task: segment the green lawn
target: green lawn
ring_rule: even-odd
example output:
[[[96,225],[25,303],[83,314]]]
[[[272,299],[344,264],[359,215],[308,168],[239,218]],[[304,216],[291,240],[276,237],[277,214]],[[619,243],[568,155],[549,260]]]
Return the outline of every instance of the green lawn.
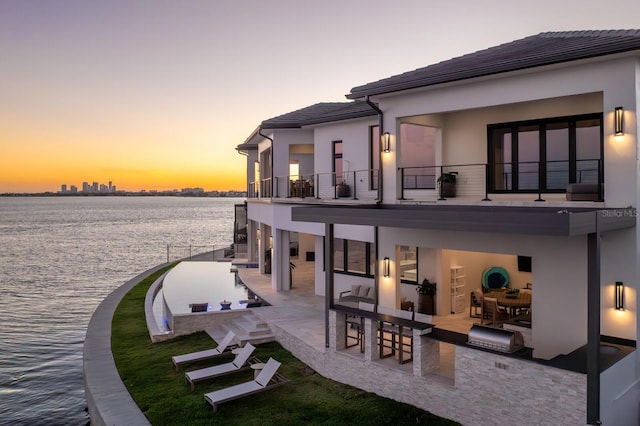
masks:
[[[266,362],[270,355],[282,363],[279,372],[290,380],[290,384],[258,394],[221,404],[215,414],[204,400],[203,393],[252,379],[254,373],[250,370],[198,384],[193,393],[184,379],[184,368],[176,374],[171,361],[171,356],[214,347],[215,343],[204,333],[197,333],[165,342],[152,344],[149,337],[144,316],[144,298],[148,288],[164,270],[156,273],[144,280],[130,291],[121,302],[113,318],[112,351],[122,380],[137,403],[153,425],[266,425],[273,424],[286,425],[303,424],[326,425],[454,425],[458,423],[440,418],[420,409],[323,378],[275,342],[257,346],[254,355]],[[232,355],[219,361],[206,361],[185,366],[187,370],[232,360]]]

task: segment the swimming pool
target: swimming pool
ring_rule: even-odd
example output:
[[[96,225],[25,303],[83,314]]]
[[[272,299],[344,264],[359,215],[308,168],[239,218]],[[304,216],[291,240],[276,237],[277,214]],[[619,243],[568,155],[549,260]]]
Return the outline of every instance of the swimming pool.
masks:
[[[238,277],[236,272],[231,272],[231,262],[181,262],[166,275],[163,282],[162,293],[165,305],[172,315],[188,314],[192,313],[192,305],[205,305],[203,311],[208,312],[226,310],[222,308],[221,303],[225,301],[230,302],[229,309],[247,309],[246,301],[254,297]]]

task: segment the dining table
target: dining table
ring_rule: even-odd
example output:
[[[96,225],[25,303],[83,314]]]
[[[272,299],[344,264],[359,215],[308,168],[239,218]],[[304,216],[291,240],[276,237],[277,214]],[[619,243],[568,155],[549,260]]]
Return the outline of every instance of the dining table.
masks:
[[[516,294],[510,294],[504,290],[499,292],[492,292],[485,295],[487,297],[495,298],[497,300],[497,304],[508,309],[510,318],[512,318],[516,316],[518,310],[531,307],[532,296],[530,291],[521,291]]]

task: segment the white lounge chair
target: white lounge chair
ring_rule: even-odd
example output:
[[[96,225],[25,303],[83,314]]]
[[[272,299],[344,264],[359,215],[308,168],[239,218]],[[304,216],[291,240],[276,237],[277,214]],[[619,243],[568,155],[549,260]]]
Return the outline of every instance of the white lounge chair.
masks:
[[[255,348],[251,343],[247,343],[237,355],[232,362],[221,364],[214,366],[196,370],[185,373],[186,380],[190,383],[191,389],[193,392],[195,385],[195,383],[201,381],[236,372],[245,370],[250,368],[248,361]],[[254,362],[259,362],[256,358]]]
[[[231,350],[231,343],[235,337],[235,333],[230,330],[216,348],[180,355],[172,357],[172,361],[177,371],[179,370],[179,366],[186,363],[204,360],[214,358],[225,354],[229,354]]]
[[[277,373],[277,371],[281,363],[270,357],[260,373],[254,380],[242,383],[236,385],[211,392],[204,395],[205,401],[212,405],[214,413],[217,410],[217,405],[229,401],[260,392],[289,383],[289,380]]]

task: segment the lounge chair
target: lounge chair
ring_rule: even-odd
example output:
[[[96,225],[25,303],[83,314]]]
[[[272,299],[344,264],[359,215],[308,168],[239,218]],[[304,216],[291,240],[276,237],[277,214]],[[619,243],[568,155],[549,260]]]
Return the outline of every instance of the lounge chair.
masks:
[[[235,337],[235,333],[230,330],[216,348],[195,352],[172,357],[172,361],[177,371],[179,371],[179,366],[186,363],[204,360],[213,358],[230,353],[233,345],[230,344]]]
[[[214,413],[217,410],[217,405],[229,401],[277,387],[289,383],[289,380],[277,373],[277,371],[281,363],[270,357],[260,373],[254,380],[242,383],[208,393],[204,395],[205,401],[212,405]]]
[[[236,356],[233,361],[226,363],[192,371],[185,373],[186,380],[190,383],[191,389],[193,391],[195,387],[195,383],[201,381],[210,379],[232,373],[245,370],[250,368],[249,358],[254,351],[255,347],[249,343],[247,343]],[[255,363],[259,362],[257,358],[251,363]]]

